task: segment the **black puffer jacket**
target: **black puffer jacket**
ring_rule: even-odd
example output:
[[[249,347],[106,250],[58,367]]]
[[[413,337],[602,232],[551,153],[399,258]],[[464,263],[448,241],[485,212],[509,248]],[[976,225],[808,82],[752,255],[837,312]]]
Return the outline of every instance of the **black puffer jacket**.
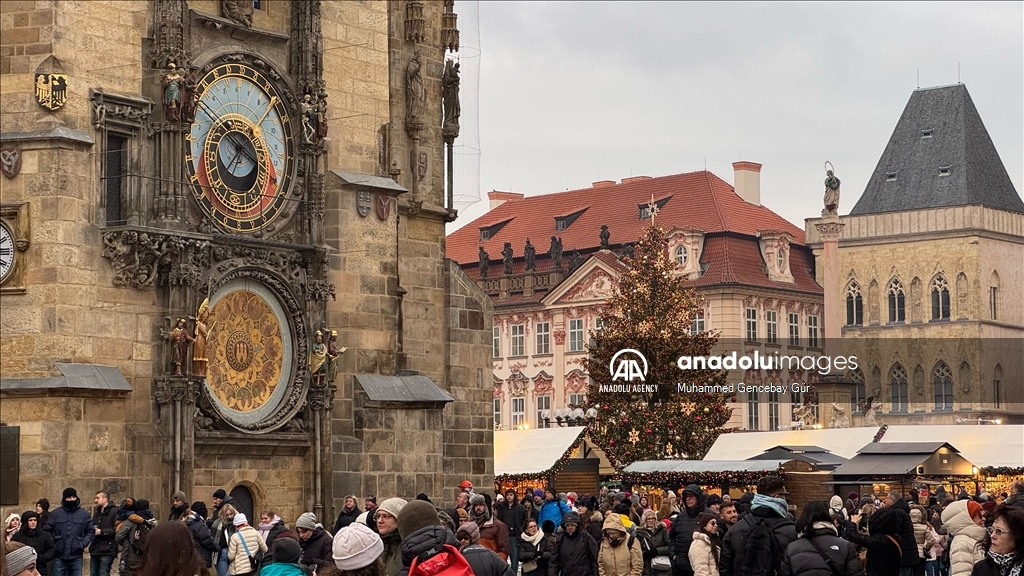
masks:
[[[334,567],[334,562],[332,553],[333,537],[322,528],[318,526],[308,540],[300,541],[300,545],[302,549],[302,556],[300,560],[301,564],[311,569],[315,566],[319,568],[330,566]]]
[[[894,510],[890,507],[877,510],[868,520],[869,535],[862,534],[857,530],[857,526],[851,522],[845,523],[845,538],[852,543],[867,549],[867,559],[865,568],[867,576],[898,576],[900,571],[900,565],[902,558],[900,551],[893,539],[899,540],[898,528],[899,520]]]
[[[681,500],[683,507],[680,513],[676,515],[669,533],[673,548],[673,563],[674,571],[692,572],[689,556],[689,549],[693,539],[693,533],[700,530],[698,520],[700,514],[705,512],[717,515],[706,506],[706,496],[698,485],[692,484],[684,488]],[[697,497],[697,503],[693,508],[687,507],[685,504],[687,492],[693,494]]]
[[[212,535],[204,520],[195,512],[191,512],[185,523],[191,534],[196,550],[203,559],[207,567],[211,567],[212,559],[212,553],[218,551]]]
[[[473,571],[475,576],[515,576],[510,567],[509,563],[501,558],[498,554],[479,544],[473,544],[462,549],[461,552],[466,559]]]
[[[720,576],[732,576],[739,573],[740,563],[750,552],[746,546],[749,533],[759,519],[763,519],[771,529],[778,547],[778,556],[773,558],[773,562],[778,564],[772,567],[777,571],[781,564],[783,554],[790,544],[797,539],[795,524],[789,516],[780,517],[777,512],[768,507],[758,507],[753,509],[728,530],[722,545],[719,570]]]
[[[33,530],[28,529],[28,519],[32,517],[39,518],[34,511],[26,511],[21,515],[22,521],[21,528],[14,535],[11,540],[15,542],[19,542],[31,547],[36,551],[37,555],[36,567],[40,574],[46,574],[47,564],[55,558],[56,550],[52,538],[50,534],[40,529],[37,521],[37,528]]]
[[[644,565],[643,576],[649,576],[652,574],[651,567],[651,561],[657,556],[672,556],[672,543],[669,537],[669,532],[664,523],[658,521],[653,530],[643,527],[638,527],[635,532],[636,539],[640,539]],[[663,574],[667,572],[657,572]]]
[[[94,535],[94,529],[90,514],[86,510],[81,508],[80,503],[73,507],[63,505],[53,510],[42,529],[51,534],[57,552],[55,557],[64,560],[73,560],[82,558],[84,552],[92,542]]]
[[[894,510],[898,518],[898,531],[902,554],[901,566],[915,566],[921,561],[917,552],[917,542],[915,536],[912,522],[910,516],[910,508],[908,503],[902,499],[898,499],[890,508]]]
[[[288,530],[283,521],[279,521],[274,523],[270,530],[268,531],[265,542],[266,542],[268,549],[272,553],[265,554],[261,566],[265,566],[273,562],[272,546],[274,541],[279,535]]]
[[[598,576],[598,570],[597,560],[599,549],[599,543],[593,539],[589,533],[578,528],[571,536],[565,532],[558,534],[552,555],[548,565],[548,576]],[[579,521],[578,514],[570,511],[563,519],[563,525],[575,521],[578,525]]]
[[[400,552],[403,568],[396,574],[386,574],[386,576],[408,576],[409,570],[413,560],[419,558],[420,562],[432,556],[428,554],[431,550],[438,550],[445,544],[453,546],[457,549],[460,544],[453,533],[443,526],[428,526],[410,533],[401,543]]]
[[[833,573],[817,549],[825,553],[843,576],[863,576],[864,572],[859,560],[857,548],[849,542],[838,537],[835,531],[825,528],[818,528],[800,537],[786,548],[779,574],[781,576],[833,576]]]
[[[334,528],[334,534],[341,530],[340,529],[351,525],[363,511],[357,506],[355,506],[350,510],[343,507],[338,514]]]
[[[100,528],[100,533],[95,535],[89,549],[91,555],[99,557],[112,557],[117,555],[118,551],[115,541],[116,529],[115,524],[117,512],[117,507],[113,504],[108,502],[107,506],[101,509],[96,508],[92,517],[93,525]]]

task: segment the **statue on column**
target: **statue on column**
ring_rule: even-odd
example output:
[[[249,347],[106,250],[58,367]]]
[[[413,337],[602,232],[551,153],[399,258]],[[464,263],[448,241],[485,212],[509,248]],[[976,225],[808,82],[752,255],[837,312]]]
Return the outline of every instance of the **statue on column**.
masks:
[[[834,174],[834,170],[830,162],[826,162],[827,169],[826,172],[827,176],[824,182],[826,190],[825,189],[824,203],[825,209],[822,214],[824,216],[836,216],[838,212],[838,208],[840,196],[840,180]]]
[[[536,264],[535,260],[536,256],[536,249],[527,237],[524,249],[525,262],[527,271],[534,271],[536,268]]]
[[[326,374],[327,348],[323,340],[323,332],[319,330],[315,334],[315,341],[309,353],[308,366],[310,374],[314,376]]]
[[[874,396],[870,396],[859,403],[858,407],[863,415],[863,425],[869,427],[879,426],[875,415]]]
[[[168,73],[162,78],[163,94],[163,99],[162,101],[166,120],[181,120],[182,97],[184,78],[178,70],[175,63],[171,62],[168,66]]]
[[[167,337],[172,346],[172,361],[173,365],[172,376],[183,376],[182,367],[189,360],[188,351],[189,345],[194,339],[187,331],[185,318],[178,318],[174,327],[169,333]]]
[[[301,105],[302,143],[307,144],[313,144],[317,141],[318,127],[318,112],[317,107],[311,102],[311,95],[307,93],[304,96]]]
[[[486,278],[488,273],[490,260],[489,255],[485,250],[483,246],[480,246],[478,255],[479,263],[478,261],[479,278]]]
[[[221,10],[224,17],[239,25],[247,28],[251,27],[254,7],[252,0],[221,0]]]
[[[554,268],[560,270],[562,269],[562,244],[560,238],[556,238],[556,236],[551,236],[551,241],[548,253],[550,258],[552,259]]]
[[[848,416],[844,407],[837,403],[831,403],[832,412],[832,416],[829,427],[834,429],[841,428],[848,428],[850,424]]]
[[[407,67],[406,74],[406,124],[413,126],[421,124],[426,104],[426,93],[422,73],[421,55],[419,50],[416,50]]]
[[[600,232],[600,244],[601,248],[606,249],[610,248],[610,233],[607,225],[602,225]]]
[[[192,371],[194,375],[205,378],[207,371],[208,360],[207,355],[207,347],[208,337],[213,327],[207,325],[209,314],[209,299],[207,298],[202,302],[196,315],[195,332],[192,363]]]
[[[460,130],[460,123],[461,107],[459,93],[460,88],[459,63],[449,59],[446,62],[442,80],[443,121],[442,126],[442,133],[445,138],[457,138]]]
[[[504,268],[504,275],[511,275],[513,267],[513,249],[510,242],[505,242],[502,252]]]

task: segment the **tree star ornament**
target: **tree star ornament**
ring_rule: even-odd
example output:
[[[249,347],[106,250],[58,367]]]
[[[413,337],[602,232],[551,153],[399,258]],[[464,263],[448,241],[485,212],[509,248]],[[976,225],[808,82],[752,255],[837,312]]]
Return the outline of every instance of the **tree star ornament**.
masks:
[[[636,445],[639,441],[639,433],[634,427],[629,434],[629,441],[634,445]]]

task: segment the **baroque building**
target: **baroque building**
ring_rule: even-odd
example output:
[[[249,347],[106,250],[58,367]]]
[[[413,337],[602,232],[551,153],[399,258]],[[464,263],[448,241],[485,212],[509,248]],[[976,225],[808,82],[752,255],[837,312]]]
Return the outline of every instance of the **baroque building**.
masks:
[[[880,422],[895,424],[945,424],[992,421],[1020,423],[1024,417],[1024,241],[1024,204],[1010,179],[965,85],[914,90],[862,195],[848,215],[838,217],[838,286],[842,287],[835,316],[842,319],[842,350],[858,354],[861,368],[845,375],[853,385],[852,404],[874,397]],[[822,258],[822,219],[807,219],[807,242]]]
[[[162,0],[89,2],[5,2],[0,5],[3,156],[0,303],[0,399],[4,454],[2,504],[24,509],[40,497],[54,498],[70,484],[86,499],[96,490],[152,500],[159,516],[177,489],[196,500],[224,487],[249,514],[271,504],[287,519],[309,510],[331,520],[346,494],[412,497],[420,492],[451,499],[460,480],[488,485],[493,474],[490,408],[490,300],[444,253],[444,225],[457,216],[444,197],[443,145],[457,135],[457,83],[443,80],[447,52],[458,50],[457,18],[449,1],[336,2],[273,0]]]
[[[721,348],[748,353],[819,356],[822,342],[821,324],[822,290],[814,278],[814,259],[801,230],[760,203],[760,163],[735,162],[734,186],[708,171],[660,177],[639,176],[616,181],[600,181],[585,189],[527,197],[518,193],[491,191],[489,212],[448,236],[447,252],[495,301],[492,339],[494,422],[504,430],[554,424],[565,409],[588,408],[585,395],[590,380],[583,367],[590,335],[601,327],[601,315],[625,264],[621,260],[651,222],[651,206],[655,206],[654,222],[669,231],[668,255],[677,263],[677,270],[702,298],[702,310],[690,330],[718,332]],[[771,431],[794,425],[793,409],[814,402],[812,394],[758,391],[730,396],[733,414],[728,427]],[[756,369],[731,373],[729,383],[811,385],[818,377],[813,371],[797,370],[772,372]]]

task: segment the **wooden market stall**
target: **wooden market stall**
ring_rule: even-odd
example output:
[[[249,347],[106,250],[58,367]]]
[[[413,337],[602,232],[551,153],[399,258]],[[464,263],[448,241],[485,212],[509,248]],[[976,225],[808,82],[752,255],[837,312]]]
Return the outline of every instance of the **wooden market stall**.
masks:
[[[657,461],[639,461],[626,466],[620,476],[624,489],[640,493],[658,495],[669,489],[678,494],[687,484],[697,484],[708,494],[729,494],[734,497],[738,497],[755,486],[760,478],[767,475],[784,475],[782,468],[787,460],[753,460],[731,461],[681,460],[661,460]]]
[[[510,488],[515,489],[520,496],[537,489],[543,489],[549,486],[559,492],[576,492],[581,494],[598,494],[601,472],[607,473],[607,459],[587,438],[587,427],[552,427],[523,430],[494,431],[494,444],[495,490],[501,493]]]
[[[855,491],[861,494],[871,493],[882,494],[893,488],[906,495],[913,486],[962,486],[973,481],[978,471],[974,464],[962,456],[957,448],[946,442],[873,442],[862,447],[854,457],[833,471],[834,480],[830,483],[841,491]]]

